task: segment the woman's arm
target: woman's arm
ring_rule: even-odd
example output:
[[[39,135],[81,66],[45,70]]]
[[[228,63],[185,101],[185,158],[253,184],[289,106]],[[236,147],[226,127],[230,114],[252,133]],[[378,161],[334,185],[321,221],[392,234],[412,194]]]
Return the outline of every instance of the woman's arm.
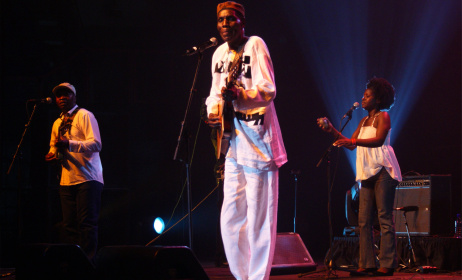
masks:
[[[358,125],[358,127],[353,135],[351,140],[349,139],[342,139],[335,142],[334,145],[339,146],[339,147],[344,146],[352,150],[347,146],[356,145],[354,146],[373,147],[378,147],[382,146],[387,136],[389,129],[390,131],[391,125],[390,118],[387,112],[381,112],[377,117],[375,122],[377,130],[376,137],[364,139],[357,139],[361,125]],[[361,124],[364,119],[359,123]]]

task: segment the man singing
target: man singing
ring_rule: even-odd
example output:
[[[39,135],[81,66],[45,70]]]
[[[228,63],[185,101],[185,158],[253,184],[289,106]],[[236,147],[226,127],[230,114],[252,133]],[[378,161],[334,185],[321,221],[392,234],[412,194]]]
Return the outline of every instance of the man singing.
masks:
[[[224,99],[232,103],[231,131],[224,169],[224,197],[221,214],[221,231],[226,255],[230,269],[236,279],[269,279],[276,241],[278,194],[278,168],[288,161],[273,101],[276,95],[274,72],[269,52],[265,43],[260,37],[254,36],[246,37],[244,30],[246,24],[245,9],[241,4],[229,1],[219,4],[217,8],[217,29],[224,43],[217,48],[212,57],[212,84],[210,94],[206,101],[209,126],[214,127],[221,127],[221,110]],[[239,67],[237,75],[229,75],[235,65]]]

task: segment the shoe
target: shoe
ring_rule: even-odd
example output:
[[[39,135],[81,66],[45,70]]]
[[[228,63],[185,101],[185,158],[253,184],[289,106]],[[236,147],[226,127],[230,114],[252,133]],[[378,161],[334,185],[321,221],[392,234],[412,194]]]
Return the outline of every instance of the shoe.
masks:
[[[359,268],[355,271],[350,272],[350,276],[368,276],[372,275],[372,273],[376,272],[377,269],[375,268]]]
[[[393,276],[394,270],[393,268],[380,268],[372,274],[374,274],[374,276]]]

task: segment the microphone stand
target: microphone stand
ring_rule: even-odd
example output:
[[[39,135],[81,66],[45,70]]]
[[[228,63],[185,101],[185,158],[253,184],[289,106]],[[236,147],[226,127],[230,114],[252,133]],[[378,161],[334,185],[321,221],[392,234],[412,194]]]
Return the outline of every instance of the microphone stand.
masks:
[[[330,245],[327,258],[328,258],[326,263],[328,275],[327,278],[329,278],[332,268],[333,270],[332,254],[333,232],[332,226],[331,211],[331,183],[330,164],[329,155],[331,150],[334,143],[338,140],[339,136],[342,132],[351,119],[351,111],[349,115],[347,113],[348,119],[345,123],[332,143],[326,150],[317,164],[316,167],[319,167],[322,162],[326,159],[327,165],[327,174],[328,196],[328,216]]]
[[[19,164],[18,176],[17,177],[18,182],[17,193],[17,204],[18,212],[17,216],[18,230],[18,238],[19,242],[21,242],[22,236],[22,212],[21,208],[22,208],[21,204],[22,180],[21,164]],[[15,153],[8,169],[7,174],[8,175],[9,175],[12,169],[14,163],[19,154],[19,156],[20,161],[22,159],[22,155],[20,151],[23,141],[27,131],[30,126],[31,122],[36,110],[38,104],[34,104],[33,110],[26,125]]]
[[[198,59],[192,86],[190,90],[189,97],[186,109],[183,120],[181,123],[181,127],[179,136],[177,141],[178,141],[175,151],[173,160],[178,160],[185,164],[186,174],[187,195],[188,215],[188,222],[189,248],[193,250],[192,225],[191,208],[191,194],[190,173],[189,152],[187,148],[186,160],[178,158],[178,153],[179,149],[182,144],[184,138],[186,138],[184,135],[184,128],[186,124],[187,119],[195,90],[195,86],[197,79],[198,74],[200,65],[202,60],[202,50],[198,54]],[[188,146],[186,143],[186,147]]]
[[[408,259],[409,264],[408,268],[411,268],[413,263],[417,262],[416,261],[416,258],[415,253],[413,248],[409,231],[408,223],[407,222],[406,215],[407,211],[404,210],[403,212],[403,216],[406,229],[408,240],[408,248],[410,249],[411,253],[410,257],[409,255],[409,261]]]
[[[297,187],[298,179],[297,174],[298,176],[300,174],[300,170],[293,170],[290,172],[294,177],[294,213],[294,219],[293,224],[294,222],[294,228],[293,232],[296,233],[296,225],[297,207]]]

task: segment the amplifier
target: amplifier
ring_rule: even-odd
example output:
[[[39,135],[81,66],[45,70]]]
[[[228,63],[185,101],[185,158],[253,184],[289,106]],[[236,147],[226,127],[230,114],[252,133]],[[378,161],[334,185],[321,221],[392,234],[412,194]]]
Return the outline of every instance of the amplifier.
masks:
[[[396,188],[394,209],[409,206],[417,206],[417,210],[405,212],[401,210],[394,210],[396,235],[407,235],[404,214],[407,221],[410,235],[417,236],[427,236],[434,235],[449,236],[453,234],[453,222],[451,219],[451,213],[452,209],[451,202],[451,175],[427,175],[423,176],[404,176],[403,179]]]

